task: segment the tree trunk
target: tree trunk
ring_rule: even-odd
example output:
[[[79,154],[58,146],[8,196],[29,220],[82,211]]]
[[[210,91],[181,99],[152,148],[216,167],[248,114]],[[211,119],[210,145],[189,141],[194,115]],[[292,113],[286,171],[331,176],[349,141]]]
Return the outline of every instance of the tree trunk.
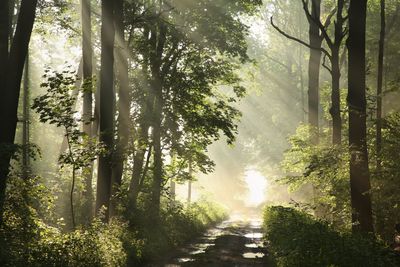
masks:
[[[381,176],[382,164],[381,158],[382,142],[382,100],[383,96],[382,94],[384,70],[384,59],[386,32],[386,14],[385,10],[386,6],[385,0],[380,0],[381,15],[381,26],[379,44],[378,62],[377,85],[377,102],[376,125],[376,169],[378,176]],[[384,215],[381,209],[378,209],[376,213],[376,232],[382,233],[385,227]]]
[[[153,159],[153,172],[152,195],[152,207],[154,214],[154,219],[158,220],[159,216],[161,195],[162,184],[163,178],[163,163],[161,141],[161,136],[162,108],[162,87],[158,73],[155,73],[152,89],[155,96],[154,102],[153,115],[154,116],[153,123],[153,131],[152,138],[154,150]]]
[[[150,42],[151,46],[150,53],[150,66],[152,78],[150,88],[150,95],[154,98],[152,109],[153,116],[152,123],[152,138],[154,151],[153,156],[153,170],[152,193],[152,213],[154,220],[158,222],[160,209],[160,205],[163,176],[163,161],[161,141],[162,137],[162,132],[163,92],[163,86],[161,74],[161,69],[164,47],[166,40],[167,29],[163,22],[159,22],[156,26],[154,26],[151,32],[151,37]],[[162,3],[160,3],[161,7]]]
[[[30,118],[29,89],[29,78],[30,74],[29,69],[29,54],[28,52],[26,59],[24,71],[23,88],[23,118],[22,141],[23,149],[22,154],[22,172],[24,180],[28,179],[30,169],[29,144],[29,132],[30,122]]]
[[[311,141],[314,144],[318,144],[319,140],[318,134],[319,122],[319,77],[320,73],[321,49],[310,49],[310,53],[308,73],[308,79],[309,77],[308,86],[308,121],[311,127],[311,133],[310,131]],[[320,35],[320,30],[318,25],[314,22],[310,20],[309,35],[310,46],[314,48],[320,48],[322,43],[322,38]],[[312,2],[312,6],[311,13],[313,18],[320,21],[321,0],[315,0],[310,2]]]
[[[332,143],[335,145],[340,145],[341,143],[342,119],[341,119],[340,96],[340,79],[341,75],[340,70],[340,57],[339,55],[340,43],[339,46],[335,46],[332,50],[331,60],[332,70],[331,76],[332,80],[332,85],[331,100],[332,106],[331,104],[330,112],[332,119],[332,130],[333,128],[332,137]]]
[[[343,18],[344,0],[337,0],[337,14],[335,24],[334,42],[330,41],[331,55],[331,64],[332,68],[331,73],[332,82],[331,105],[330,113],[332,117],[332,143],[335,145],[340,145],[342,138],[342,132],[341,106],[340,85],[340,79],[341,75],[340,66],[340,49],[345,35],[343,27],[344,27],[345,19]]]
[[[3,1],[0,7],[1,13],[0,20],[0,62],[1,82],[1,88],[4,90],[0,99],[0,124],[3,128],[0,132],[0,144],[3,148],[0,157],[0,224],[2,223],[3,207],[4,203],[7,179],[11,159],[13,152],[13,148],[18,118],[17,114],[21,83],[24,65],[28,51],[29,44],[36,13],[37,0],[22,0],[16,30],[7,61],[6,51],[8,47],[9,27],[9,18],[7,1]]]
[[[351,0],[349,12],[349,33],[348,44],[349,62],[348,85],[349,124],[349,137],[350,165],[350,178],[352,214],[353,232],[373,232],[373,226],[372,211],[370,193],[371,186],[370,185],[367,144],[366,135],[366,68],[365,49],[367,0]]]
[[[176,200],[176,185],[175,181],[171,178],[170,183],[170,196],[172,205],[174,205],[174,204]]]
[[[128,195],[129,197],[129,207],[132,211],[136,209],[136,203],[137,199],[140,189],[140,184],[143,174],[143,165],[145,160],[146,148],[148,145],[148,132],[149,128],[146,121],[144,122],[139,131],[138,141],[138,145],[137,150],[134,156],[134,160],[133,164],[132,175],[130,183]],[[150,148],[148,153],[152,154],[151,153]]]
[[[117,47],[116,51],[117,63],[117,79],[119,83],[118,100],[118,117],[117,140],[115,158],[112,173],[112,197],[118,191],[121,184],[123,172],[123,168],[126,157],[126,151],[129,141],[129,127],[130,105],[129,85],[128,68],[128,59],[127,46],[124,34],[123,5],[123,0],[116,0],[115,18],[116,36]],[[113,200],[111,203],[110,213],[113,214],[117,203]]]
[[[377,171],[380,176],[381,168],[381,156],[380,156],[382,148],[382,96],[383,76],[384,54],[386,27],[385,0],[380,0],[381,14],[381,26],[379,44],[378,66],[377,83],[377,103],[376,126],[376,141]]]
[[[82,112],[84,121],[82,127],[85,134],[91,139],[93,135],[92,131],[93,103],[93,85],[92,81],[93,69],[92,63],[93,53],[91,38],[92,34],[91,27],[91,5],[90,0],[81,0],[82,42],[82,63],[83,81],[82,85],[83,89],[83,110]],[[93,171],[93,162],[91,162],[89,167],[84,170],[84,184],[85,188],[84,193],[84,219],[86,224],[88,224],[92,221],[93,213],[93,191],[92,187]]]
[[[191,203],[192,195],[192,180],[190,180],[188,182],[188,194],[187,199],[188,207]],[[190,179],[192,179],[193,172],[192,167],[192,163],[190,158],[189,163],[189,173]]]
[[[105,207],[105,220],[108,221],[110,204],[111,190],[112,160],[114,132],[114,103],[115,101],[113,80],[114,70],[114,42],[115,36],[114,19],[114,1],[110,0],[102,0],[101,8],[102,12],[101,41],[101,59],[100,82],[100,114],[99,119],[100,141],[105,145],[105,153],[99,156],[98,167],[97,189],[96,208],[96,213],[103,207]]]

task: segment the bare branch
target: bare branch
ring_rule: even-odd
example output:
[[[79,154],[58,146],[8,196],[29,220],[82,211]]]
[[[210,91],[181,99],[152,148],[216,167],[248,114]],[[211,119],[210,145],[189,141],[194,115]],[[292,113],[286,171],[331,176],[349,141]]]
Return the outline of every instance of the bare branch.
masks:
[[[271,25],[282,35],[289,39],[297,42],[311,49],[318,50],[322,52],[330,59],[331,59],[331,55],[330,54],[327,50],[322,47],[314,47],[300,39],[292,36],[288,34],[275,25],[273,21],[273,17],[271,17],[270,20]]]
[[[332,74],[332,71],[326,63],[326,59],[327,55],[325,54],[323,58],[322,66],[331,74]]]

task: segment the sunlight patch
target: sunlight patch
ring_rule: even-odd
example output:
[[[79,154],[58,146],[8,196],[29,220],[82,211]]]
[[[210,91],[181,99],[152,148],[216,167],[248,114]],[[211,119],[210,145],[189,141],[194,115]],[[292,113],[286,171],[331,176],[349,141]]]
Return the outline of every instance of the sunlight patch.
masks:
[[[253,206],[257,206],[261,204],[261,203],[265,201],[265,192],[267,184],[267,180],[266,179],[260,172],[255,170],[250,169],[245,172],[245,181],[247,185],[248,191],[248,193],[246,201],[248,205]]]

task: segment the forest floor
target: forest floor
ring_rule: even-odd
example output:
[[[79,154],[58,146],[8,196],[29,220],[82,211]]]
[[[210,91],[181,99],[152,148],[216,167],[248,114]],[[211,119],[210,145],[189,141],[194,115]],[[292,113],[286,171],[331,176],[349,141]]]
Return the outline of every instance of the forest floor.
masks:
[[[263,266],[269,266],[266,247],[263,238],[260,219],[249,219],[245,220],[237,219],[230,219],[213,228],[208,230],[204,235],[186,246],[181,248],[168,260],[164,263],[156,266],[171,267],[238,267]]]

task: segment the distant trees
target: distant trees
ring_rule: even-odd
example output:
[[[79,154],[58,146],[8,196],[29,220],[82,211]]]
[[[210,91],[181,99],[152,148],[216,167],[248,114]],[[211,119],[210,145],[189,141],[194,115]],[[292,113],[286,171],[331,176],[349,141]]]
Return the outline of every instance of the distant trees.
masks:
[[[251,1],[211,3],[207,1],[190,2],[184,5],[178,2],[170,3],[161,0],[128,2],[121,0],[116,1],[102,0],[101,5],[101,46],[99,82],[99,96],[95,103],[98,107],[99,142],[104,146],[104,153],[98,153],[97,189],[95,210],[97,215],[103,209],[106,222],[124,208],[129,218],[134,218],[137,211],[138,198],[151,211],[150,215],[157,221],[160,217],[161,204],[164,198],[168,181],[172,179],[181,182],[193,179],[193,171],[210,172],[214,165],[206,154],[207,146],[225,134],[229,143],[233,142],[236,132],[236,122],[240,114],[232,104],[245,93],[245,88],[240,85],[240,79],[235,72],[242,63],[249,61],[245,39],[248,29],[237,16],[253,13],[261,1]],[[82,142],[93,137],[93,73],[92,58],[95,54],[92,45],[91,18],[92,9],[89,1],[81,0],[82,40],[82,131],[76,141]],[[71,211],[80,213],[84,223],[90,222],[92,203],[92,163],[73,173],[72,184],[83,178],[84,187],[80,190],[81,211],[70,201]],[[228,96],[221,92],[221,88],[228,86],[232,89]],[[75,215],[71,215],[73,226]],[[70,96],[77,99],[75,94]]]
[[[374,232],[371,196],[374,190],[387,190],[381,188],[383,183],[390,187],[383,179],[384,173],[380,156],[383,147],[382,140],[382,127],[385,122],[382,112],[383,83],[384,57],[386,33],[386,1],[375,1],[370,11],[371,15],[376,15],[376,6],[380,6],[380,30],[377,68],[377,87],[376,102],[370,98],[367,103],[367,72],[366,53],[374,54],[370,47],[366,48],[366,43],[371,41],[366,39],[366,33],[367,1],[344,1],[340,0],[332,2],[311,1],[310,11],[310,1],[302,0],[303,8],[310,23],[314,22],[319,28],[315,31],[325,41],[319,49],[324,56],[323,66],[331,76],[330,103],[329,113],[332,119],[332,147],[326,143],[324,130],[320,132],[320,136],[325,141],[319,145],[302,143],[303,139],[301,127],[292,140],[292,150],[286,157],[284,161],[285,166],[292,171],[303,170],[302,177],[304,183],[310,182],[321,190],[322,195],[330,196],[334,195],[336,199],[332,204],[322,198],[318,200],[332,206],[326,210],[326,218],[333,215],[328,212],[341,213],[347,205],[352,216],[352,227],[355,232]],[[342,109],[341,102],[340,84],[342,75],[341,65],[346,66],[346,53],[348,53],[348,71],[347,76],[343,75],[344,79],[348,79],[347,109]],[[370,132],[367,126],[372,121],[367,118],[369,109],[375,114],[376,106],[376,132],[372,135],[366,135]],[[286,37],[309,47],[311,53],[314,46],[301,40],[280,29],[271,21],[273,27]],[[348,119],[349,133],[348,137],[349,145],[345,152],[343,144],[347,144],[347,135],[342,135],[342,129]],[[373,151],[376,147],[377,162],[370,165],[368,149]],[[316,16],[312,16],[318,12],[314,9],[322,4],[325,6],[325,14]],[[376,215],[380,223],[380,230],[385,227],[381,217],[382,213],[377,210]],[[392,26],[398,13],[396,6],[390,6],[393,15]],[[372,173],[373,182],[380,184],[378,188],[371,188],[370,169]],[[301,179],[286,178],[289,183],[297,184]],[[374,205],[382,201],[382,196],[375,196]],[[347,48],[343,45],[345,37],[349,33]],[[314,80],[314,71],[309,74],[309,79]],[[343,172],[334,171],[342,165]],[[326,62],[325,58],[329,59],[330,65]],[[371,148],[370,144],[374,142],[375,146]],[[289,166],[290,162],[295,162],[293,166]],[[347,185],[350,177],[350,186]],[[347,199],[351,201],[346,205]],[[342,221],[347,220],[343,216]],[[321,18],[325,18],[323,23]]]
[[[210,161],[204,152],[209,144],[220,137],[220,130],[228,137],[229,142],[233,141],[236,128],[234,121],[240,114],[229,104],[235,102],[235,97],[226,99],[218,91],[218,84],[233,86],[236,97],[242,96],[244,88],[238,85],[239,79],[233,72],[238,66],[230,62],[229,58],[238,58],[242,63],[248,60],[244,38],[247,28],[234,17],[238,14],[251,13],[259,2],[246,1],[242,3],[234,3],[226,1],[222,3],[210,3],[206,1],[191,2],[184,5],[176,3],[176,6],[169,6],[165,1],[156,1],[154,5],[148,5],[148,19],[153,19],[152,23],[144,26],[142,32],[137,32],[132,36],[131,43],[139,49],[135,59],[141,61],[139,82],[142,86],[139,96],[140,106],[137,111],[139,140],[137,139],[137,149],[134,156],[133,175],[129,188],[131,201],[134,204],[138,193],[137,188],[143,185],[144,181],[143,173],[147,170],[145,155],[152,155],[151,183],[151,209],[157,219],[160,208],[160,201],[165,184],[169,179],[167,169],[174,169],[178,174],[187,175],[188,163],[192,159],[194,168],[201,171],[209,171]],[[165,155],[174,155],[174,164],[181,166],[176,170],[165,163]],[[180,27],[194,30],[181,32]]]
[[[320,102],[319,98],[320,92],[320,70],[322,53],[324,57],[322,65],[327,69],[331,76],[331,105],[330,112],[332,119],[332,143],[337,145],[341,144],[342,126],[340,99],[340,79],[341,75],[340,66],[340,54],[343,40],[347,33],[345,26],[346,19],[343,14],[345,7],[345,0],[338,0],[336,5],[326,17],[324,22],[321,18],[321,1],[311,1],[311,10],[309,6],[309,1],[302,0],[303,8],[309,24],[309,42],[307,43],[300,38],[291,36],[276,26],[271,17],[271,24],[277,31],[286,37],[308,47],[310,50],[308,73],[308,122],[311,128],[310,136],[313,144],[318,144],[319,134],[319,112]],[[328,29],[332,23],[332,17],[336,14],[336,18],[334,22],[334,36],[331,37]],[[326,50],[322,45],[324,39],[330,51]],[[326,62],[326,57],[330,60],[330,68]]]
[[[315,27],[314,24],[319,28],[314,30],[313,29],[314,34],[321,32],[321,37],[325,40],[330,52],[323,50],[324,56],[323,66],[327,69],[331,76],[331,107],[329,111],[332,118],[332,143],[340,146],[342,137],[342,128],[340,86],[341,71],[340,68],[340,55],[342,44],[342,42],[347,34],[347,30],[345,27],[346,19],[344,15],[345,5],[345,0],[338,0],[334,8],[328,16],[324,24],[321,21],[320,16],[313,16],[313,10],[309,11],[308,4],[305,0],[302,0],[305,12],[310,23],[310,27]],[[334,32],[333,37],[329,37],[328,28],[335,13],[337,14],[334,23]],[[326,65],[325,57],[328,57],[331,64],[330,67]],[[310,41],[310,46],[314,48],[314,46]],[[310,75],[315,75],[313,71]]]

